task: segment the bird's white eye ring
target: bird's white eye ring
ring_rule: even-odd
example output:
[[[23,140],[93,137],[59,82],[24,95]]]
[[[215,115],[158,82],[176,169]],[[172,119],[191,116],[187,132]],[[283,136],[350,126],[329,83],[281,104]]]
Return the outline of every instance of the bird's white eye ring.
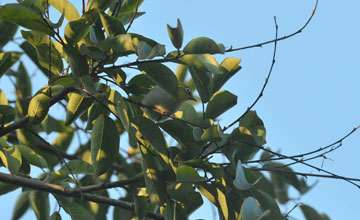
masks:
[[[188,88],[185,88],[185,92],[188,94],[192,93],[190,92],[192,91]]]

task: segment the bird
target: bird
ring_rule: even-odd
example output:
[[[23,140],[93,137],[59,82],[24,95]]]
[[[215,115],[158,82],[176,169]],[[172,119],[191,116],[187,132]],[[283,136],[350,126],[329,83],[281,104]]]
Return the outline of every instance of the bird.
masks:
[[[144,97],[142,102],[144,111],[147,116],[152,120],[156,122],[162,122],[168,120],[169,118],[168,116],[176,112],[184,101],[191,100],[196,101],[193,95],[191,90],[183,83],[179,83],[178,90],[178,94],[177,98],[174,97],[158,85],[152,88]]]

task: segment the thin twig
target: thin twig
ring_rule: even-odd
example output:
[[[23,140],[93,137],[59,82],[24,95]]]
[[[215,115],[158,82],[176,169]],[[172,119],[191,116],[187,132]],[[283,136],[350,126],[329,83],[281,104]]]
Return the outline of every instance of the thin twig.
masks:
[[[138,10],[139,4],[139,0],[137,0],[136,4],[136,8],[133,15],[127,28],[125,32],[126,34],[128,32],[132,24],[136,17]]]
[[[233,122],[229,125],[223,128],[223,131],[227,130],[229,128],[241,120],[256,104],[263,95],[263,93],[269,81],[273,68],[275,63],[275,59],[277,47],[277,43],[278,41],[276,40],[278,36],[278,27],[276,19],[276,17],[274,17],[275,27],[276,31],[275,36],[274,47],[272,61],[268,74],[265,80],[265,82],[259,94],[255,100],[240,117]]]
[[[300,33],[305,29],[312,19],[317,9],[318,1],[319,0],[316,0],[315,6],[313,10],[311,15],[305,24],[299,29],[295,32],[291,34],[283,36],[283,37],[275,39],[260,43],[243,47],[237,48],[231,48],[225,51],[226,52],[232,52],[236,51],[243,50],[256,47],[261,47],[264,45],[272,43],[276,41],[279,41],[287,39],[292,37]]]

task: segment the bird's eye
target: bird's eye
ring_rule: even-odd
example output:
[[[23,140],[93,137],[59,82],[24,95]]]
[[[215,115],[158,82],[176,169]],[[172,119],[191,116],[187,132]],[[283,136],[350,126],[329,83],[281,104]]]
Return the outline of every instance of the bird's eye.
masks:
[[[191,94],[191,90],[189,88],[185,88],[185,92],[188,94]]]

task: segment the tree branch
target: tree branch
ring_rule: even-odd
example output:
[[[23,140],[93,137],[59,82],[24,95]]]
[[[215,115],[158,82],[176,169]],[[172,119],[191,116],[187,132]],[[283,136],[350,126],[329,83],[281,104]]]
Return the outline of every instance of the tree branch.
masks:
[[[120,200],[117,200],[102,196],[94,195],[90,193],[80,193],[79,190],[71,188],[65,188],[59,185],[52,184],[43,182],[35,179],[31,179],[13,175],[8,174],[0,172],[0,181],[11,184],[47,192],[65,196],[70,197],[79,198],[85,200],[94,202],[104,204],[115,206],[132,211],[135,211],[135,207],[134,203],[124,201]],[[153,212],[148,212],[147,217],[158,220],[163,220],[164,218],[163,216]]]

